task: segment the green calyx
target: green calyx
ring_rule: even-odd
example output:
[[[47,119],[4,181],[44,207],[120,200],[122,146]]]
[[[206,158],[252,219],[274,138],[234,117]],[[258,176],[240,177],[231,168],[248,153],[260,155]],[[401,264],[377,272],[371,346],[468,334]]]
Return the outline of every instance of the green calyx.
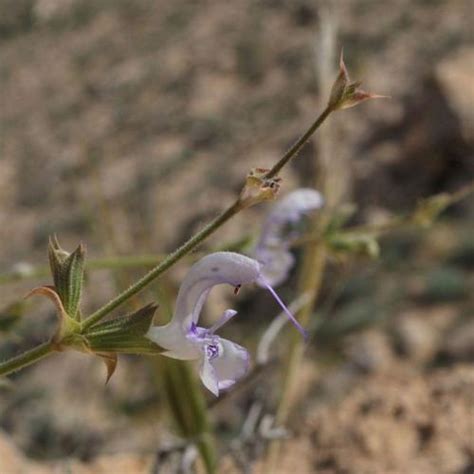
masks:
[[[80,321],[80,313],[79,308],[83,284],[84,274],[85,249],[82,243],[70,254],[61,248],[56,237],[54,236],[49,240],[48,253],[50,266],[54,283],[54,288],[58,295],[62,303],[65,313],[74,320]]]
[[[31,291],[29,295],[41,295],[46,296],[56,305],[58,317],[58,328],[51,340],[52,347],[57,351],[74,350],[95,355],[103,360],[107,368],[107,382],[113,374],[116,368],[118,359],[117,353],[146,354],[158,354],[162,349],[146,337],[152,323],[157,306],[150,304],[133,313],[89,326],[84,325],[81,321],[80,305],[84,275],[85,248],[80,244],[73,253],[69,253],[61,248],[56,237],[50,239],[48,249],[49,261],[54,282],[54,286],[42,286]]]
[[[97,353],[107,352],[120,353],[151,354],[159,354],[162,350],[156,344],[146,337],[146,335],[152,324],[154,314],[157,308],[156,304],[149,304],[133,313],[96,324],[81,334],[87,345],[89,351]]]

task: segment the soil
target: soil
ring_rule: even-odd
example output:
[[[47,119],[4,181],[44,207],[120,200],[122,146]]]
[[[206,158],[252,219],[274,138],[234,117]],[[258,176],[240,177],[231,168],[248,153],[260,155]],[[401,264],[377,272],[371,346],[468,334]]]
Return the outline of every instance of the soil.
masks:
[[[55,328],[55,316],[47,302],[32,300],[17,304],[34,285],[49,283],[49,276],[2,284],[2,275],[27,274],[33,266],[46,264],[47,237],[55,232],[66,249],[86,241],[89,257],[164,253],[175,248],[232,200],[249,168],[271,166],[322,109],[327,93],[319,83],[317,61],[320,22],[331,5],[351,77],[364,79],[363,88],[392,97],[339,113],[332,120],[334,158],[346,164],[338,171],[345,181],[344,202],[358,204],[351,223],[373,222],[412,209],[420,198],[461,188],[474,177],[473,5],[469,0],[340,0],[336,2],[301,0],[168,1],[164,0],[2,0],[0,10],[0,360],[43,341]],[[474,208],[472,196],[450,209],[436,226],[422,232],[402,232],[381,240],[381,259],[331,259],[319,300],[322,323],[301,369],[297,402],[287,425],[277,474],[474,474],[474,248],[472,244]],[[66,353],[51,357],[0,384],[0,474],[67,472],[75,474],[177,472],[182,450],[158,456],[181,442],[166,417],[155,368],[141,357],[122,357],[116,374],[105,387],[102,361],[82,354]],[[256,385],[245,386],[209,410],[217,428],[223,473],[268,474],[263,461],[269,440],[262,427],[275,412],[282,363],[264,370]],[[230,292],[217,291],[207,308],[210,315],[233,305],[242,315],[231,336],[252,348],[278,309],[260,292],[245,289],[237,302]],[[96,308],[143,272],[136,270],[114,272],[104,270],[87,273],[84,311]],[[282,193],[313,183],[321,158],[317,141],[311,141],[283,174]],[[207,250],[258,233],[265,204],[237,216],[204,246]],[[241,426],[252,407],[259,409],[258,427],[245,439]],[[182,262],[166,283],[174,290],[189,266]],[[296,280],[295,275],[279,290],[287,300],[293,299]],[[139,301],[156,298],[155,287]],[[282,341],[274,351],[281,357],[285,345]]]

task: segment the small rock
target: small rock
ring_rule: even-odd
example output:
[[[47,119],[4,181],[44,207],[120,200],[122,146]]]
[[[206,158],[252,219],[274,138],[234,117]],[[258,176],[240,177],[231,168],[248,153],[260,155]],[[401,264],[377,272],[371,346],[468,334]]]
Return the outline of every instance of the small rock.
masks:
[[[455,328],[451,333],[446,336],[444,344],[442,348],[442,352],[455,360],[474,361],[474,319],[471,320]]]

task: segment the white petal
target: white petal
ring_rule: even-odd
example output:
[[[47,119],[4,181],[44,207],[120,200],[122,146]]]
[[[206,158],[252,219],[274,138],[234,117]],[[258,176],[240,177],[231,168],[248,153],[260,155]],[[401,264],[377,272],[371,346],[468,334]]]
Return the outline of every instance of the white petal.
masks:
[[[205,357],[203,357],[201,365],[200,374],[201,379],[206,388],[212,392],[216,397],[219,395],[219,385],[215,370],[208,359]]]
[[[213,367],[215,376],[220,390],[228,388],[231,386],[246,374],[249,368],[250,357],[248,351],[241,346],[227,339],[220,338],[220,341],[222,352],[219,356],[211,360],[210,363]]]
[[[179,325],[171,323],[164,326],[152,326],[146,335],[146,337],[168,351],[161,354],[169,357],[182,360],[189,360],[198,359],[201,355],[200,346],[185,336],[186,334]]]

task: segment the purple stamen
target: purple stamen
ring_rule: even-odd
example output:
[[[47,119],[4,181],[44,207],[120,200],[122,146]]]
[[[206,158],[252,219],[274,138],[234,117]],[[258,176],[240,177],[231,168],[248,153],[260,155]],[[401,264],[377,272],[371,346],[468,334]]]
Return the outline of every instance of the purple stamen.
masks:
[[[219,347],[215,344],[209,344],[207,345],[206,346],[206,355],[209,361],[219,356]]]
[[[307,331],[303,328],[283,302],[275,291],[269,283],[262,277],[259,278],[260,283],[268,289],[277,302],[293,324],[300,333],[301,333],[305,340],[309,339]]]

